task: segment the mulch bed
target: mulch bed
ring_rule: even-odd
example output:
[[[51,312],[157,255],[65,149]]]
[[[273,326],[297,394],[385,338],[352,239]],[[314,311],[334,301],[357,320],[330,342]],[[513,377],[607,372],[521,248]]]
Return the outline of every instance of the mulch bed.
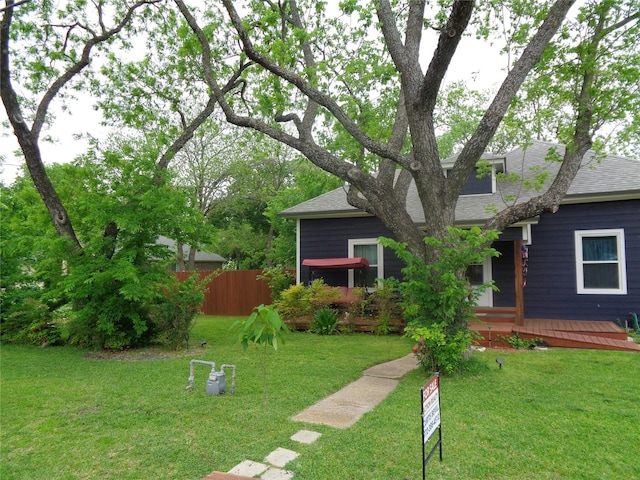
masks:
[[[101,350],[83,353],[83,358],[98,360],[125,361],[129,362],[144,361],[152,361],[196,356],[210,348],[206,345],[201,347],[199,344],[195,346],[191,346],[177,350],[172,350],[164,346],[153,346],[137,349],[113,350]]]
[[[379,322],[377,317],[371,317],[350,316],[346,318],[341,316],[337,326],[339,331],[367,332],[374,333],[378,330]],[[312,314],[291,319],[284,320],[290,329],[297,331],[306,331],[310,330],[313,318]],[[389,322],[389,326],[393,332],[403,333],[406,323],[401,319],[393,319]]]

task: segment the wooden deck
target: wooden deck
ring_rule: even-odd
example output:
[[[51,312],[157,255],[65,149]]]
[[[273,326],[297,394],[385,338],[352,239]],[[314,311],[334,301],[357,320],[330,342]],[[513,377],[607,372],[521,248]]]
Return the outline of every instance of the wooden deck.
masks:
[[[479,321],[468,324],[471,329],[478,332],[482,337],[478,342],[481,346],[490,347],[511,347],[504,339],[515,334],[524,339],[540,339],[549,346],[560,347],[613,350],[631,351],[640,352],[640,344],[628,340],[628,335],[624,330],[612,322],[580,320],[525,319],[523,327],[515,324],[515,308],[508,307],[486,308],[480,307],[475,310]]]

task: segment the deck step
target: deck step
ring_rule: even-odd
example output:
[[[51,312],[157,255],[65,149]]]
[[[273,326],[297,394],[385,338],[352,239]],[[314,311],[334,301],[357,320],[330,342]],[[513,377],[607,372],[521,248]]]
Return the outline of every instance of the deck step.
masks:
[[[479,322],[514,322],[516,317],[516,307],[474,307],[473,309]]]
[[[501,321],[495,322],[477,322],[469,324],[469,328],[479,333],[482,337],[478,343],[482,346],[489,347],[510,347],[507,338],[517,334],[524,339],[540,339],[552,347],[561,347],[595,349],[632,351],[640,352],[640,345],[627,339],[627,333],[612,322],[586,321],[527,319],[524,326],[520,326],[510,323]]]
[[[640,345],[632,341],[596,336],[592,334],[577,333],[571,332],[530,329],[518,327],[521,338],[542,338],[545,342],[551,346],[559,346],[573,348],[596,349],[630,351],[640,352]]]

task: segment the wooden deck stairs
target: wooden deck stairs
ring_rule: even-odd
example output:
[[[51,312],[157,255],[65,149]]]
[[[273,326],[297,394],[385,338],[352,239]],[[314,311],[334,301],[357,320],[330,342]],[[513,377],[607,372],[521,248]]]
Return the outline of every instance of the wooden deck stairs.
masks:
[[[515,324],[516,307],[475,307],[478,321],[469,324],[471,330],[478,332],[481,336],[479,345],[487,347],[511,347],[506,338],[516,335],[523,339],[539,339],[546,344],[553,347],[560,347],[594,349],[630,351],[640,352],[640,345],[628,339],[627,332],[612,322],[574,320],[525,319],[523,327]]]

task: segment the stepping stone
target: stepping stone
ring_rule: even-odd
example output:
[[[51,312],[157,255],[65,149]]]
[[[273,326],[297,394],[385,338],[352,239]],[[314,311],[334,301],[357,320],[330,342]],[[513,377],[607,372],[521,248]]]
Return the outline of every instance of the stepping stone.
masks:
[[[294,473],[290,471],[284,470],[277,468],[273,467],[268,469],[265,473],[259,477],[263,480],[290,480],[294,478]]]
[[[299,443],[310,444],[314,442],[323,435],[320,433],[308,430],[301,430],[297,432],[297,433],[290,437],[290,439]]]
[[[299,456],[297,452],[283,448],[278,448],[271,453],[263,460],[266,462],[277,467],[284,467],[285,465]]]
[[[250,480],[254,477],[249,477],[241,476],[233,474],[214,471],[210,474],[203,478],[202,480]]]
[[[231,469],[228,473],[238,475],[249,477],[255,477],[266,471],[270,466],[260,463],[249,460],[245,460],[239,464]]]

